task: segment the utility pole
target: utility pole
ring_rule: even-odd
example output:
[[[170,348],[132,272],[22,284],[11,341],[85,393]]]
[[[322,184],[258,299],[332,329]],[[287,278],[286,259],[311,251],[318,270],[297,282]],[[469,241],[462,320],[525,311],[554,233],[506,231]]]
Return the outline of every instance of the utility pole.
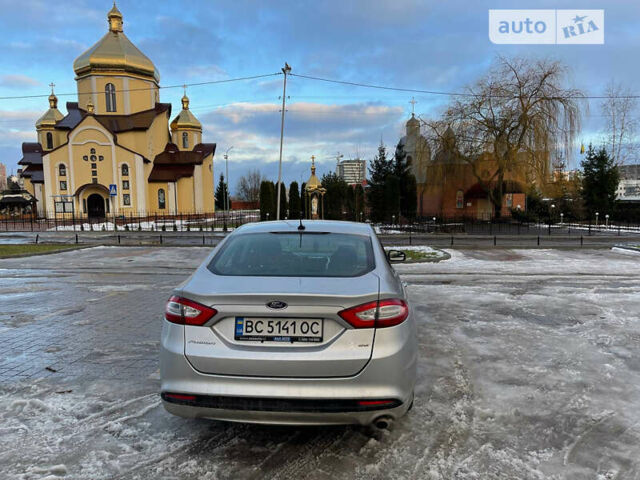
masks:
[[[285,61],[285,65],[282,69],[284,76],[283,88],[282,103],[281,128],[280,144],[279,161],[279,166],[277,188],[277,202],[276,219],[279,220],[280,218],[281,189],[282,169],[283,136],[284,132],[285,109],[286,101],[286,89],[287,75],[291,72],[291,68]]]

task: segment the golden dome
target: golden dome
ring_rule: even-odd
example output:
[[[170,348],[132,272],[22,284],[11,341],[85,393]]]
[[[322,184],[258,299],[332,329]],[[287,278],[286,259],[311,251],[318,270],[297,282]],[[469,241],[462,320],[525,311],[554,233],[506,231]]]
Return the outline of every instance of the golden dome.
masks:
[[[175,118],[171,123],[171,130],[184,129],[194,129],[201,130],[202,126],[195,116],[190,112],[189,107],[189,99],[185,93],[181,100],[183,108],[179,114]]]
[[[323,192],[325,190],[322,186],[321,182],[316,175],[315,156],[312,156],[311,175],[306,183],[305,188],[306,191],[319,191]]]
[[[57,104],[58,100],[54,93],[52,87],[52,93],[48,98],[50,107],[36,122],[35,126],[38,128],[49,126],[53,126],[64,117],[62,113],[57,109]]]
[[[109,31],[94,45],[75,60],[73,67],[77,76],[82,77],[93,73],[104,72],[122,71],[152,78],[157,84],[160,80],[160,76],[152,61],[141,52],[127,37],[123,32],[123,16],[114,3],[114,7],[108,12]]]

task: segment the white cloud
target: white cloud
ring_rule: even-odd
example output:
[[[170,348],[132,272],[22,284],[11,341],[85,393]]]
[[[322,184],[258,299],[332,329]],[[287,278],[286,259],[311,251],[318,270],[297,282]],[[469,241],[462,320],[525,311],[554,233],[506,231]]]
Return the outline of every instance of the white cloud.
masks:
[[[13,89],[19,89],[33,87],[42,84],[37,80],[33,78],[26,75],[18,74],[8,74],[0,76],[0,86]]]

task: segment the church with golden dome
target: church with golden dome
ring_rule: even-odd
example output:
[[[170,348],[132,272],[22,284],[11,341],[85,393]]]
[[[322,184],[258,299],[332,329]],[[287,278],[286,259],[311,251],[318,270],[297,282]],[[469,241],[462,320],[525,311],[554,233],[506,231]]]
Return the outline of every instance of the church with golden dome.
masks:
[[[21,175],[25,189],[35,197],[38,216],[47,217],[72,213],[79,217],[103,218],[109,215],[141,215],[191,213],[212,213],[214,209],[213,159],[216,143],[202,143],[202,126],[189,108],[189,98],[184,94],[180,111],[171,122],[172,104],[160,103],[160,75],[153,63],[128,39],[123,30],[123,16],[115,4],[108,14],[108,31],[98,42],[76,59],[73,66],[77,85],[77,102],[67,102],[65,116],[58,108],[58,100],[53,90],[48,99],[50,108],[36,121],[37,142],[22,144]]]

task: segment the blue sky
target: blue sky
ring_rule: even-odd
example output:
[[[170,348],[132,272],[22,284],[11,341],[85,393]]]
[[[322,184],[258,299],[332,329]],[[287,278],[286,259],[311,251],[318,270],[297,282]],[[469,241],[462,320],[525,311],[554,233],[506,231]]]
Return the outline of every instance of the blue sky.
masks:
[[[640,77],[640,3],[632,1],[588,1],[544,2],[387,0],[267,1],[250,0],[161,2],[120,0],[117,5],[124,15],[124,32],[158,66],[163,86],[278,72],[286,60],[293,68],[293,73],[416,89],[459,90],[485,72],[497,54],[559,59],[571,67],[570,84],[590,94],[600,94],[611,78],[633,88]],[[358,156],[371,160],[381,139],[392,149],[401,135],[410,111],[411,94],[328,84],[292,77],[288,85],[289,102],[285,128],[284,181],[307,179],[310,155],[316,155],[320,174],[334,168],[337,151],[347,158]],[[75,93],[73,60],[105,34],[111,1],[0,0],[0,51],[4,52],[0,72],[0,96],[47,94],[50,81],[56,82],[58,93]],[[259,168],[264,175],[276,179],[279,140],[281,76],[259,80],[188,88],[192,110],[204,124],[204,141],[218,143],[217,172],[222,164],[222,154],[230,145],[230,181],[233,192],[237,178],[250,168]],[[487,37],[489,8],[605,8],[605,45],[493,45]],[[13,170],[21,156],[20,143],[35,140],[34,122],[47,107],[46,99],[0,100],[0,160]],[[584,119],[581,140],[596,140],[603,124],[597,103],[592,102]],[[417,94],[416,114],[436,117],[448,98]],[[160,101],[173,103],[174,114],[180,106],[181,89],[162,89]],[[64,103],[75,97],[60,96],[61,111],[65,114]]]

